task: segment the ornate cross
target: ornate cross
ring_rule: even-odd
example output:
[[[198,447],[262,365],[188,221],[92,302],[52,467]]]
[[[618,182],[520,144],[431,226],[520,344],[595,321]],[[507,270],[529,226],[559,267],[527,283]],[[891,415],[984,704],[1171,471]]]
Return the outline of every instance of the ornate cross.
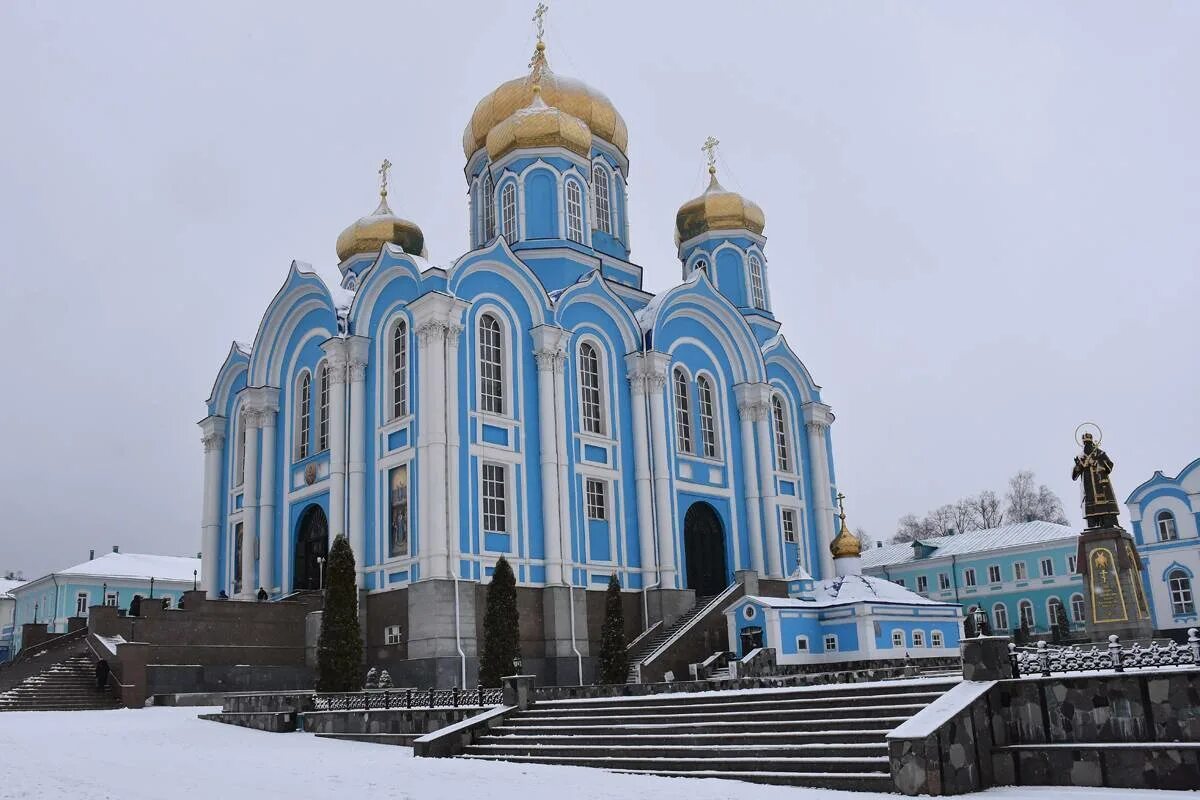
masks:
[[[843,493],[839,492],[836,497],[839,507],[840,516],[844,519],[845,518],[844,507],[843,500],[844,502],[845,496]]]
[[[386,197],[387,195],[388,170],[392,167],[392,163],[385,157],[377,173],[381,176],[381,187],[380,192],[381,196]]]
[[[715,153],[716,148],[719,144],[719,140],[709,135],[702,146],[702,150],[706,153],[707,161],[710,170],[715,169],[716,156]]]
[[[535,13],[532,19],[535,24],[536,37],[539,42],[543,41],[544,31],[544,17],[550,8],[544,3],[539,2],[536,8]]]

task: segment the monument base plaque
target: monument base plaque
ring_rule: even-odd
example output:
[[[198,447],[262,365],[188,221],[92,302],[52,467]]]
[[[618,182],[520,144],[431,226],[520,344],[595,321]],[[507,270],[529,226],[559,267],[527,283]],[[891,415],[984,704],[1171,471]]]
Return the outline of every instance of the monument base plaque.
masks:
[[[1132,536],[1120,526],[1100,528],[1089,528],[1081,534],[1078,547],[1078,568],[1082,577],[1086,611],[1086,630],[1092,642],[1105,642],[1108,636],[1115,634],[1123,640],[1148,639],[1153,635],[1153,624],[1145,595],[1141,567]]]

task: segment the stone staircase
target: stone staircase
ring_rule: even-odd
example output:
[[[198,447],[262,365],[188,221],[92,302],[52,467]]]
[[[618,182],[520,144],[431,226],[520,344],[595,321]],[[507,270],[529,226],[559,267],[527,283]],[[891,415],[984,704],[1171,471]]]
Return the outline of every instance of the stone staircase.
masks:
[[[638,683],[639,674],[637,668],[639,664],[689,623],[704,610],[705,606],[712,601],[713,596],[697,597],[695,604],[669,627],[664,627],[657,633],[647,637],[628,652],[627,657],[629,668],[627,683]]]
[[[514,713],[466,748],[462,757],[523,763],[589,766],[615,771],[679,777],[715,777],[767,783],[847,790],[894,791],[885,735],[945,692],[959,681],[933,679],[807,687],[541,702],[524,711]]]
[[[26,679],[11,689],[0,694],[0,711],[81,710],[111,709],[120,707],[118,701],[108,692],[96,691],[95,664],[87,654],[78,654],[65,658],[41,672]]]

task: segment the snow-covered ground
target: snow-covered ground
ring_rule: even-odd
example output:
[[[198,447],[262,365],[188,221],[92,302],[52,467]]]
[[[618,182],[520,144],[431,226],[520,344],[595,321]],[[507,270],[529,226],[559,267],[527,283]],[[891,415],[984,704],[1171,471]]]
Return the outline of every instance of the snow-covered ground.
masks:
[[[414,759],[409,748],[320,740],[308,734],[263,733],[196,719],[197,713],[207,709],[152,708],[142,710],[0,713],[0,798],[62,798],[68,800],[167,800],[184,797],[247,800],[368,797],[425,800],[483,798],[490,800],[560,797],[569,800],[608,800],[615,797],[652,797],[658,800],[874,800],[899,796],[765,786],[710,779],[677,779],[614,774],[586,768],[520,765],[449,759]],[[1135,790],[1007,788],[972,796],[980,800],[1159,800],[1197,798],[1194,793]]]

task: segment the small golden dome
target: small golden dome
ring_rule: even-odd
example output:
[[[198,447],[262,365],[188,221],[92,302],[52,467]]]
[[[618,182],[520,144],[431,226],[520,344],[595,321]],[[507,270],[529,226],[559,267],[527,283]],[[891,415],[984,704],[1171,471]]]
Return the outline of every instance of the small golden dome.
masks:
[[[582,122],[592,134],[612,144],[624,154],[628,144],[628,134],[625,122],[607,97],[580,81],[555,75],[550,69],[546,59],[544,43],[539,41],[531,65],[531,72],[527,75],[507,81],[479,101],[464,132],[463,147],[467,159],[488,143],[489,132],[517,112],[531,105],[534,94],[533,86],[539,85],[544,103],[560,110]]]
[[[862,544],[858,537],[851,533],[847,526],[843,514],[841,529],[839,533],[830,544],[830,551],[835,559],[845,557],[857,557],[861,555]]]
[[[360,254],[376,254],[385,243],[391,243],[400,247],[408,254],[426,256],[423,232],[416,223],[396,216],[387,204],[386,189],[381,192],[379,205],[371,215],[360,218],[344,230],[337,238],[336,249],[339,262]]]
[[[755,234],[761,234],[765,226],[765,215],[759,206],[738,193],[726,190],[717,180],[715,166],[709,166],[710,180],[709,185],[701,195],[683,204],[677,212],[675,237],[677,244],[711,230],[748,230]]]
[[[486,138],[486,144],[489,157],[493,162],[515,149],[521,148],[559,146],[566,148],[586,158],[590,153],[592,138],[590,129],[582,120],[559,109],[549,106],[542,100],[540,86],[536,84],[532,87],[533,95],[530,105],[516,111],[489,131]]]

